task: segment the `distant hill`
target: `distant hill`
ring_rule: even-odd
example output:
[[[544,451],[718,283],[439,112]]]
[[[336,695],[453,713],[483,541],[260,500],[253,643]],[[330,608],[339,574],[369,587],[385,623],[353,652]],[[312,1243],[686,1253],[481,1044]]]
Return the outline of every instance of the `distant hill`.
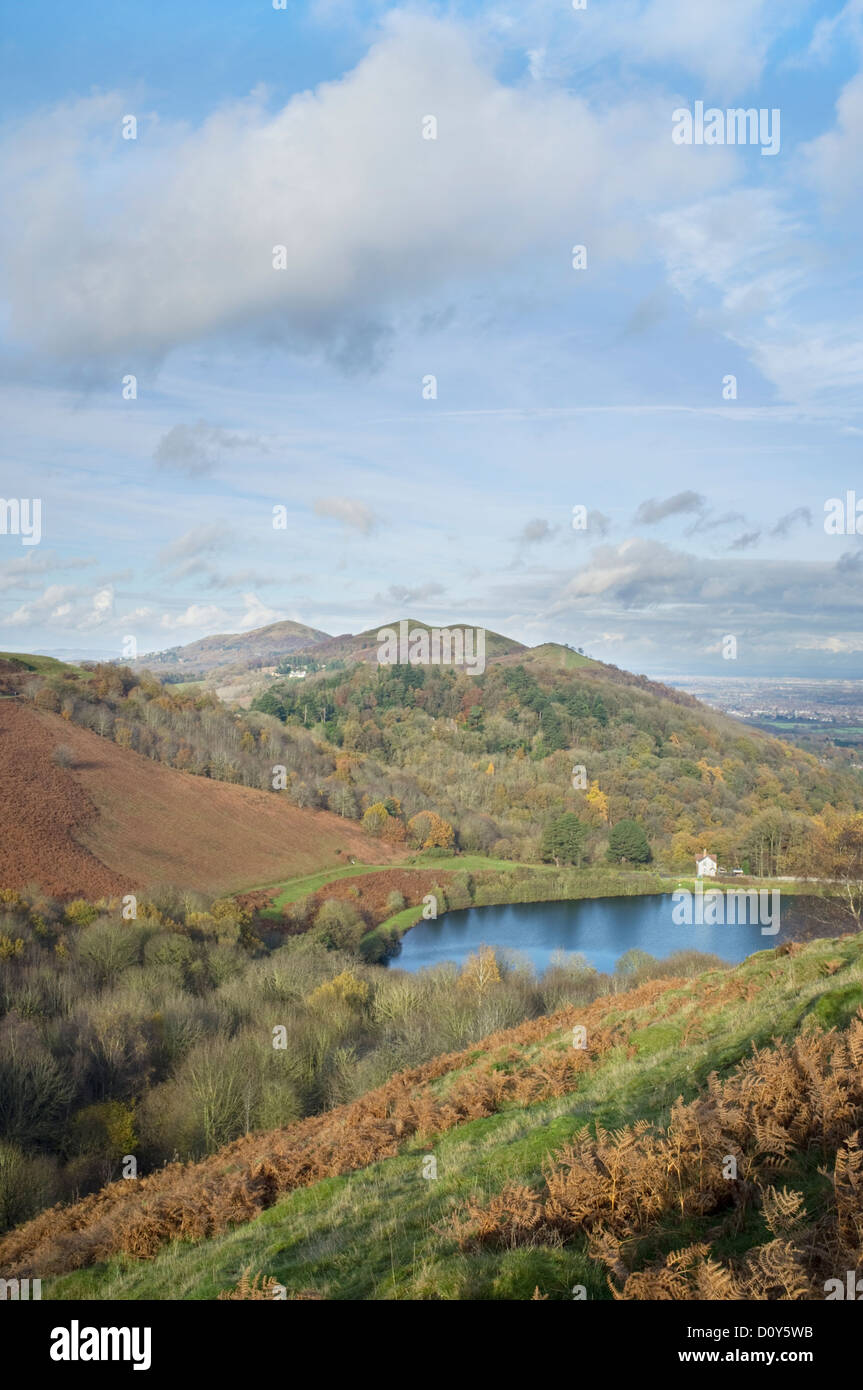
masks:
[[[359,634],[344,634],[326,639],[297,651],[296,656],[313,658],[317,663],[324,664],[337,660],[374,665],[378,664],[378,653],[382,644],[378,634],[388,629],[399,635],[401,623],[405,623],[407,634],[420,630],[431,632],[435,627],[439,629],[479,631],[475,625],[458,622],[431,624],[411,618],[403,619],[396,618],[379,624]],[[486,661],[529,651],[525,645],[488,629],[484,629]]]
[[[0,700],[0,782],[5,790],[0,807],[0,886],[17,889],[33,883],[54,896],[84,896],[91,899],[166,883],[216,894],[349,863],[350,855],[375,864],[399,857],[398,850],[369,840],[356,823],[329,812],[300,809],[276,794],[171,769],[53,714],[8,699]]]
[[[91,673],[77,665],[45,654],[28,654],[9,652],[0,652],[0,674],[24,676],[28,673],[43,675],[75,675],[82,679],[89,679]]]
[[[313,671],[337,669],[334,663],[376,665],[381,644],[377,634],[387,627],[399,633],[400,622],[407,622],[407,632],[440,628],[477,630],[477,625],[461,621],[433,624],[412,618],[394,618],[358,633],[334,635],[288,620],[243,633],[221,634],[144,656],[128,664],[136,671],[148,670],[161,679],[168,681],[206,679],[230,688],[230,683],[247,672],[279,664],[288,656],[295,663],[309,662]],[[618,683],[650,689],[679,704],[695,704],[690,696],[587,656],[568,645],[548,641],[533,647],[487,628],[485,632],[485,666],[519,664],[603,676]],[[252,692],[259,694],[259,681]]]
[[[249,632],[209,636],[188,644],[145,655],[130,664],[133,669],[146,669],[160,676],[178,674],[188,677],[224,669],[241,669],[254,665],[275,664],[286,655],[330,639],[325,632],[288,620],[283,620]]]
[[[148,670],[160,678],[224,677],[262,666],[277,664],[287,656],[312,660],[320,666],[333,662],[376,664],[380,644],[377,633],[387,627],[399,630],[399,618],[356,634],[347,633],[334,636],[302,624],[286,620],[244,633],[214,635],[188,644],[145,655],[128,664],[135,670]],[[530,651],[526,645],[485,628],[486,661],[495,660]],[[475,628],[463,622],[433,625],[414,619],[407,619],[409,632],[420,628],[429,631],[434,626],[456,629]]]

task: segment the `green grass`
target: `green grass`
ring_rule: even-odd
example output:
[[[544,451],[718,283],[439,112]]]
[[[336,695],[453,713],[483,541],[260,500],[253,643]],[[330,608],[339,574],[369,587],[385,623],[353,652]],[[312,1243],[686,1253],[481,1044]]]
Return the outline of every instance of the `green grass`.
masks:
[[[81,679],[89,680],[93,679],[93,673],[77,665],[61,661],[52,657],[11,652],[0,652],[0,659],[17,663],[26,669],[38,674],[49,676],[56,676],[73,674]]]
[[[372,864],[358,864],[320,871],[315,874],[265,885],[259,885],[247,891],[275,890],[272,907],[263,910],[262,917],[277,918],[281,915],[281,908],[317,891],[330,883],[341,879],[394,870],[424,872],[434,871],[463,873],[468,872],[510,870],[525,868],[535,869],[539,872],[554,871],[550,866],[537,866],[467,854],[422,860],[418,855],[416,863],[410,860],[378,865]]]
[[[313,1289],[329,1299],[386,1300],[525,1299],[537,1285],[550,1299],[572,1299],[573,1285],[584,1284],[589,1298],[610,1298],[604,1272],[587,1258],[583,1243],[467,1255],[458,1250],[448,1226],[451,1213],[471,1195],[486,1199],[511,1179],[539,1185],[545,1159],[585,1124],[614,1128],[642,1117],[665,1124],[677,1095],[689,1100],[702,1089],[712,1070],[725,1075],[753,1047],[812,1024],[820,1002],[841,994],[846,1006],[863,987],[863,938],[813,941],[795,956],[777,957],[772,949],[757,953],[732,971],[710,971],[660,999],[661,1019],[650,1005],[633,1010],[635,1057],[620,1046],[599,1058],[569,1095],[528,1106],[514,1105],[489,1118],[474,1121],[437,1136],[409,1139],[398,1156],[289,1194],[257,1219],[199,1244],[175,1242],[147,1263],[119,1257],[102,1266],[43,1281],[43,1296],[54,1299],[211,1299],[236,1283],[244,1266],[273,1277],[291,1292]],[[812,1211],[826,1198],[825,1180],[817,1173],[818,1158],[798,1160],[785,1181],[805,1191]],[[755,999],[702,1000],[703,990],[736,975],[759,985]],[[743,1230],[716,1247],[719,1254],[735,1253],[764,1238],[761,1216],[754,1211]],[[669,1229],[663,1236],[668,1249],[703,1236],[715,1217]],[[423,1159],[429,1153],[437,1159],[437,1179],[423,1178]],[[698,1026],[684,1045],[681,1036],[686,1019]],[[453,1077],[443,1077],[432,1088],[446,1089]],[[844,962],[831,976],[826,962]],[[681,1010],[672,1024],[667,1017],[672,1006]],[[467,1059],[467,1067],[484,1054],[478,1049]],[[528,1046],[520,1051],[525,1059],[536,1049]]]
[[[556,643],[546,643],[532,649],[522,657],[523,663],[539,662],[568,670],[572,670],[597,665],[596,661],[584,655]]]
[[[259,887],[278,889],[278,894],[274,897],[272,907],[264,910],[261,916],[279,918],[283,906],[293,903],[332,882],[369,873],[384,871],[393,865],[374,865],[359,864],[325,870],[306,876]]]

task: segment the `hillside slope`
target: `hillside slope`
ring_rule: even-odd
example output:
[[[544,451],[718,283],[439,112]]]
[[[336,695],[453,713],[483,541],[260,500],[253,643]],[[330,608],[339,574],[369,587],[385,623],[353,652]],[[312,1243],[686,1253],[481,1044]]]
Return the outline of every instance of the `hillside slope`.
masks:
[[[298,650],[297,656],[313,658],[322,664],[338,659],[349,665],[353,663],[377,665],[381,642],[378,633],[387,630],[399,636],[401,623],[405,624],[405,638],[414,631],[432,632],[434,625],[413,618],[397,619],[382,622],[358,634],[346,634],[326,639]],[[486,661],[518,655],[528,650],[522,643],[484,628],[485,657]],[[467,629],[472,634],[480,630],[472,625],[461,622],[439,623],[438,628],[454,631]]]
[[[357,824],[329,812],[298,809],[281,796],[173,770],[57,716],[8,699],[0,701],[0,775],[4,792],[0,814],[0,885],[16,889],[36,882],[50,895],[95,897],[165,883],[208,893],[226,892],[346,863],[351,855],[376,864],[400,857],[396,849],[369,841]],[[71,750],[71,766],[57,766],[52,757],[61,745]]]
[[[863,1021],[853,1015],[863,999],[863,940],[856,936],[758,953],[732,971],[710,971],[694,979],[664,979],[495,1034],[476,1047],[398,1075],[357,1101],[275,1132],[246,1136],[202,1163],[170,1166],[138,1181],[119,1181],[72,1207],[46,1212],[0,1241],[0,1267],[8,1274],[68,1275],[47,1281],[49,1298],[214,1298],[250,1269],[287,1286],[292,1297],[453,1299],[571,1297],[576,1283],[592,1298],[611,1298],[608,1276],[625,1297],[823,1297],[824,1270],[853,1268],[863,1252],[859,1215],[861,1167],[854,1134],[863,1121]],[[679,1267],[665,1265],[665,1253],[690,1247]],[[737,1178],[724,1174],[726,1155],[736,1155]],[[573,1046],[575,1026],[586,1028],[585,1049]],[[656,1293],[664,1278],[677,1292]]]
[[[290,620],[283,620],[243,633],[213,635],[185,645],[146,655],[132,665],[138,670],[146,669],[162,676],[169,674],[182,674],[190,677],[197,673],[205,674],[219,668],[236,666],[242,668],[252,663],[275,662],[287,654],[328,639],[329,635],[324,632]]]

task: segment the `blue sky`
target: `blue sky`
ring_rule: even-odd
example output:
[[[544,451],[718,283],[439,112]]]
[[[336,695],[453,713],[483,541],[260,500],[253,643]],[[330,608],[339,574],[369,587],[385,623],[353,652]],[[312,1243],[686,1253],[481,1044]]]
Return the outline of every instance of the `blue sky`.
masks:
[[[403,616],[483,625],[530,642],[559,640],[646,673],[859,675],[863,667],[862,538],[825,532],[825,502],[863,489],[860,211],[863,167],[863,2],[634,0],[405,7],[329,0],[277,10],[266,2],[5,6],[0,154],[9,210],[1,236],[0,378],[5,427],[0,497],[42,501],[40,543],[0,533],[0,649],[120,653],[130,634],[141,653],[289,617],[332,632],[356,631]],[[674,144],[673,112],[704,107],[780,110],[780,146]],[[722,659],[725,636],[737,637],[737,662]],[[573,507],[587,507],[587,530],[572,529]],[[275,506],[288,508],[288,529],[273,529]],[[573,246],[587,247],[587,268],[573,269]],[[285,269],[273,268],[273,247],[285,246]]]

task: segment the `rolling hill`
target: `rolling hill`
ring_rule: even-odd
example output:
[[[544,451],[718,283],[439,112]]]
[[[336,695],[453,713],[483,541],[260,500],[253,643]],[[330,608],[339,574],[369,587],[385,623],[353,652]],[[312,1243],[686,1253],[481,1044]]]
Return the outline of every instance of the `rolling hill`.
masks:
[[[209,636],[185,645],[146,655],[131,664],[135,670],[146,669],[160,676],[181,675],[187,678],[208,674],[218,669],[242,669],[252,664],[274,664],[287,655],[331,639],[324,632],[293,621],[283,620],[249,632]]]
[[[94,898],[167,883],[208,893],[226,892],[348,863],[350,856],[377,863],[399,858],[398,850],[369,841],[357,824],[329,812],[302,809],[271,793],[174,770],[52,714],[6,698],[0,702],[0,776],[4,792],[0,812],[0,887],[17,888],[36,883],[50,895]]]
[[[381,645],[377,634],[385,629],[391,629],[398,635],[400,623],[406,623],[408,632],[419,630],[430,632],[433,627],[456,629],[472,628],[462,622],[433,625],[413,618],[397,619],[383,622],[358,634],[346,634],[326,639],[297,651],[297,657],[311,657],[321,664],[337,660],[347,663],[378,664],[378,651]],[[529,650],[524,644],[485,628],[486,660],[518,655]]]
[[[298,623],[283,621],[244,633],[216,635],[161,652],[145,655],[130,664],[134,670],[148,670],[161,678],[183,676],[187,679],[221,676],[278,662],[287,656],[314,661],[322,666],[332,662],[376,664],[379,645],[378,632],[388,627],[398,631],[400,621],[407,621],[409,630],[431,630],[432,624],[412,618],[401,620],[397,618],[356,634],[346,633],[333,636]],[[547,642],[535,648],[485,628],[486,662],[491,663],[523,659],[568,669],[601,665],[561,644]],[[433,625],[453,629],[473,626],[460,621]]]
[[[198,1163],[170,1165],[138,1180],[116,1182],[70,1207],[45,1212],[0,1240],[0,1263],[8,1274],[44,1276],[49,1299],[213,1299],[239,1287],[234,1297],[269,1297],[275,1280],[295,1299],[573,1299],[576,1285],[588,1299],[824,1299],[825,1279],[860,1262],[858,1129],[863,1121],[863,1015],[863,944],[857,935],[760,952],[732,970],[709,970],[693,978],[649,978],[635,988],[495,1033],[471,1048],[402,1072],[350,1103],[274,1131],[247,1135]],[[573,1047],[573,1026],[587,1030],[584,1050]]]

